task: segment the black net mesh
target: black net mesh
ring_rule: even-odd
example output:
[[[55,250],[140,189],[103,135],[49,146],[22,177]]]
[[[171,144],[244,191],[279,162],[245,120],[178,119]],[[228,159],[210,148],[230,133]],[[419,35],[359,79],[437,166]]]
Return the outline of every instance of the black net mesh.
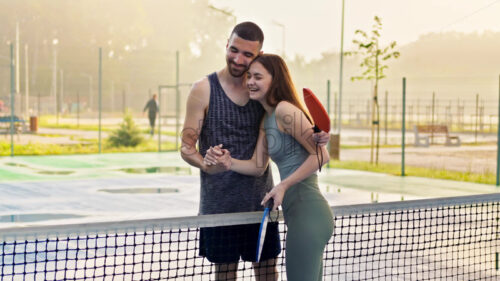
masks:
[[[500,249],[499,209],[500,201],[494,201],[431,207],[387,208],[375,208],[371,211],[345,211],[342,206],[333,208],[335,228],[334,233],[324,252],[323,280],[498,280],[500,276],[498,256]],[[279,280],[286,280],[285,257],[286,226],[281,222],[279,227],[283,251],[276,260],[269,261],[256,270],[251,262],[240,262],[237,268],[232,264],[216,266],[199,255],[200,227],[155,230],[98,233],[82,235],[48,234],[38,234],[38,238],[24,240],[18,239],[0,239],[0,280],[213,280],[217,270],[218,277],[232,280],[234,271],[239,280],[255,280],[255,275],[267,276],[267,280],[275,280],[275,269]]]

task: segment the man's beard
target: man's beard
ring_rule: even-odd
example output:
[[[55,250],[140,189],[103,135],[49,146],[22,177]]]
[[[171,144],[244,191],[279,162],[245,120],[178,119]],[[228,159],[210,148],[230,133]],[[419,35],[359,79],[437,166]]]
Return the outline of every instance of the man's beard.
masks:
[[[234,63],[230,61],[228,61],[227,64],[229,73],[234,77],[241,77],[245,74],[248,69],[248,67],[247,66],[243,66],[242,71],[233,69]]]

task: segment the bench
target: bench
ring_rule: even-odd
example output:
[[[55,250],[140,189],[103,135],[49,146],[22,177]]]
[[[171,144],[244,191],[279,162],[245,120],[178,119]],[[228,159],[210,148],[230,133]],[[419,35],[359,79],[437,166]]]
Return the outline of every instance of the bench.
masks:
[[[22,133],[22,132],[27,130],[25,120],[18,118],[20,117],[14,116],[13,120],[14,124],[14,132],[17,134]],[[0,116],[0,127],[5,130],[3,131],[7,134],[10,134],[11,120],[11,116]]]
[[[458,135],[450,135],[448,131],[448,127],[445,125],[414,125],[415,139],[415,147],[428,147],[430,144],[430,138],[438,138],[445,137],[445,146],[461,146],[461,141]]]

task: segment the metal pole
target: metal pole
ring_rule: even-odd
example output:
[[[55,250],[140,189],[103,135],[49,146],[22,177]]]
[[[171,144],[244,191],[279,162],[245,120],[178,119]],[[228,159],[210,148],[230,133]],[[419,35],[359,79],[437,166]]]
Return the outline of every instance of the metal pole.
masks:
[[[59,107],[60,107],[59,103],[60,99],[59,101],[59,95],[57,91],[55,93],[55,101],[56,105],[55,109],[56,113],[56,124],[59,125]],[[57,74],[56,72],[56,76],[57,78]]]
[[[327,112],[330,120],[330,80],[327,80]],[[327,150],[330,151],[330,143],[328,143],[327,146]],[[330,168],[330,161],[328,161],[327,166],[327,168]]]
[[[339,82],[339,91],[338,112],[338,130],[339,138],[340,140],[340,136],[342,124],[342,93],[343,71],[343,58],[344,54],[343,50],[344,32],[344,12],[345,0],[342,0],[342,6],[341,27],[341,40],[340,61]]]
[[[20,95],[20,49],[19,51],[20,43],[20,39],[19,22],[16,22],[16,41],[15,60],[16,58],[15,65],[15,92]]]
[[[25,115],[27,119],[30,116],[29,111],[29,70],[28,51],[28,46],[29,45],[25,44]]]
[[[496,179],[496,185],[497,187],[500,186],[500,75],[499,77],[499,102],[498,106],[499,108],[498,112],[497,129],[497,160]]]
[[[10,84],[11,92],[11,101],[10,105],[11,109],[10,132],[10,136],[11,136],[10,140],[11,144],[11,152],[10,156],[13,157],[14,155],[14,142],[13,138],[14,132],[14,119],[15,103],[14,105],[15,99],[14,97],[15,93],[15,75],[14,48],[12,43],[10,44],[11,64],[10,70],[11,74],[11,86]]]
[[[102,47],[100,47],[99,50],[99,57],[98,78],[98,103],[99,101],[98,108],[99,112],[98,117],[98,140],[99,154],[102,153],[101,140],[101,128],[102,108]]]
[[[53,49],[54,47],[53,54],[54,58],[53,67],[53,74],[52,89],[53,91],[51,95],[53,98],[54,99],[53,102],[55,102],[55,110],[57,113],[57,48],[56,45],[58,44],[53,42]]]
[[[179,129],[180,109],[180,100],[179,81],[179,51],[176,51],[176,143],[176,151],[179,147],[178,141],[179,139]]]
[[[62,112],[64,101],[64,73],[63,69],[60,69],[60,88],[58,100],[57,119],[57,124],[59,124],[59,115],[63,113]]]
[[[406,128],[405,124],[406,106],[406,79],[407,78],[403,77],[403,86],[402,105],[402,165],[401,176],[405,177],[405,132]]]
[[[162,111],[161,100],[162,100],[161,98],[162,94],[161,93],[162,88],[160,85],[158,88],[158,152],[161,152],[161,119],[162,114],[161,109]],[[151,100],[151,89],[149,89],[149,97]]]

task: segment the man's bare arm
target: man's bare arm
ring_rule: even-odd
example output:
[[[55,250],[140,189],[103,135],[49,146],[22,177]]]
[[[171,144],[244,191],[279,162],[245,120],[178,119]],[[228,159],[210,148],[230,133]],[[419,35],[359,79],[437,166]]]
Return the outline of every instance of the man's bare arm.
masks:
[[[203,170],[207,167],[203,163],[203,158],[198,151],[196,146],[204,119],[205,112],[208,106],[209,102],[210,89],[208,79],[205,78],[199,81],[194,84],[187,99],[186,112],[182,133],[181,154],[182,158],[188,163],[193,166]]]
[[[203,158],[197,149],[196,145],[199,137],[205,116],[205,113],[208,107],[210,94],[210,85],[207,77],[194,84],[188,97],[186,108],[186,115],[184,125],[182,132],[181,157],[188,163],[193,166],[198,168],[207,173],[212,174],[225,171],[226,169],[219,165],[208,166],[203,162]]]

